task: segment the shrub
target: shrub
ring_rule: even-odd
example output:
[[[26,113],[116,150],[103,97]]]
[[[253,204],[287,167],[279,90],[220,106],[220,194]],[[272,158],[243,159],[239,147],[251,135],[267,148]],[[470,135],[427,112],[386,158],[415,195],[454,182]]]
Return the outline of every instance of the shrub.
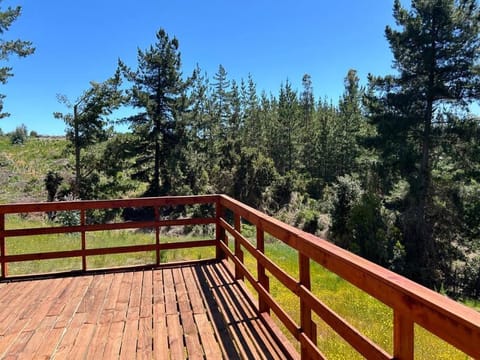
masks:
[[[75,226],[80,225],[80,211],[59,211],[56,215],[56,221],[63,225],[64,226]]]
[[[26,142],[27,138],[27,127],[23,124],[19,126],[11,133],[10,134],[10,139],[12,144],[16,145],[23,144]]]

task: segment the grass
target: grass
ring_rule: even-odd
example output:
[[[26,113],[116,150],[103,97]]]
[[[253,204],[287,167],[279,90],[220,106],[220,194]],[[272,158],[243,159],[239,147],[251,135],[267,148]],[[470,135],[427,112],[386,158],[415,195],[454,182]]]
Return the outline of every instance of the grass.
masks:
[[[312,264],[312,291],[326,304],[361,332],[388,352],[393,353],[393,315],[391,309],[334,274],[317,264]],[[9,254],[78,249],[80,245],[80,234],[56,235],[7,238],[7,250]],[[467,359],[467,356],[418,326],[415,326],[415,359]],[[155,234],[147,231],[115,230],[117,231],[87,233],[87,247],[92,248],[155,243]],[[336,333],[318,317],[314,317],[318,335],[318,346],[329,359],[361,359],[360,355]],[[13,275],[57,271],[63,271],[81,268],[81,258],[73,258],[58,260],[49,260],[15,263],[9,265],[9,274]],[[88,257],[88,269],[136,265],[155,262],[155,252],[136,253]],[[267,256],[293,277],[298,279],[298,253],[282,243],[266,236],[265,252]],[[270,275],[270,291],[273,297],[294,320],[299,323],[299,299]],[[166,262],[211,258],[215,257],[215,248],[204,248],[172,250],[162,252],[161,261]],[[41,227],[47,224],[42,218],[27,219],[20,216],[9,216],[7,224],[8,228]],[[198,240],[200,237],[183,237],[161,234],[161,242],[168,242]],[[248,252],[244,251],[244,263],[256,277],[256,261]],[[279,326],[292,343],[297,343],[277,319]],[[250,238],[255,238],[254,231],[246,226],[243,231]],[[247,287],[255,294],[252,287],[247,283]],[[478,301],[469,305],[478,307]],[[233,251],[233,241],[229,245]]]

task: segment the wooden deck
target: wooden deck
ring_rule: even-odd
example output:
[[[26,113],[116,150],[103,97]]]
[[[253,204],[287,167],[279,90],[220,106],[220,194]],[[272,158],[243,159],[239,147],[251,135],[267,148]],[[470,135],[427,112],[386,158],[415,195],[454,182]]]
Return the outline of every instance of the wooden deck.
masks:
[[[242,286],[232,280],[231,274],[223,262],[202,262],[197,263],[159,267],[155,269],[98,273],[76,276],[68,276],[26,280],[0,283],[0,359],[153,359],[284,359],[288,357],[255,311]]]

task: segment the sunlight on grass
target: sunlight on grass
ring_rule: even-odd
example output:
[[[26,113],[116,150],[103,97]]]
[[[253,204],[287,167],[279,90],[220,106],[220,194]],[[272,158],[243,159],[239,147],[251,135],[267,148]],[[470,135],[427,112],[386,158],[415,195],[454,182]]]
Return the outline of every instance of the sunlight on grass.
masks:
[[[82,267],[81,262],[81,258],[77,257],[71,258],[55,259],[18,262],[10,263],[8,266],[8,271],[9,275],[22,275],[41,274],[45,274],[55,272],[65,272],[72,271],[81,270]]]
[[[119,267],[125,267],[139,265],[150,264],[155,263],[155,252],[150,251],[148,252],[139,252],[119,254],[100,255],[92,256],[87,257],[87,268],[91,270],[94,269],[112,268]]]
[[[86,245],[87,249],[102,248],[106,248],[135,245],[155,244],[155,232],[142,229],[143,230],[124,230],[102,231],[91,232],[86,234]]]
[[[426,330],[420,326],[416,325],[414,329],[415,335],[414,342],[415,340],[415,359],[434,359],[439,360],[464,359],[470,359],[470,357]]]

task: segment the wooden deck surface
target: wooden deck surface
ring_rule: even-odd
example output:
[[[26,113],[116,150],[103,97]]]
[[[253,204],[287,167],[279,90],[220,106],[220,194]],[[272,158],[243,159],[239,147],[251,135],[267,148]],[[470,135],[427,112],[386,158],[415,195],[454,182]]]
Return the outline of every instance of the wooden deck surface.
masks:
[[[288,359],[255,312],[242,287],[233,281],[224,264],[220,262],[204,262],[145,270],[99,273],[68,277],[60,277],[0,283],[0,359],[203,359]]]

